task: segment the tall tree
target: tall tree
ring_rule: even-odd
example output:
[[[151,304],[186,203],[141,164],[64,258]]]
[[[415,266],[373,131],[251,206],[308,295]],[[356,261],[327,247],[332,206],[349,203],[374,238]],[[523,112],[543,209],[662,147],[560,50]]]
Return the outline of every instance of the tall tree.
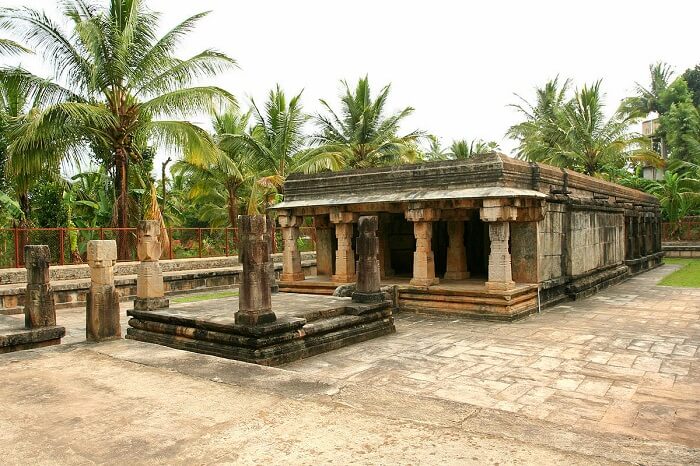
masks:
[[[497,143],[493,141],[488,142],[481,139],[474,139],[470,141],[466,139],[454,140],[449,149],[448,158],[453,159],[466,159],[476,155],[492,152],[500,149]]]
[[[324,100],[320,101],[325,110],[325,114],[318,114],[315,118],[319,130],[313,137],[314,143],[320,146],[318,151],[339,160],[345,168],[360,168],[416,161],[420,155],[416,144],[425,134],[417,130],[399,136],[400,124],[415,110],[410,106],[393,113],[388,113],[386,107],[390,90],[390,85],[383,87],[377,96],[373,98],[367,76],[358,80],[354,92],[346,81],[342,81],[341,108],[338,113]]]
[[[571,100],[565,100],[565,95],[551,81],[545,88],[545,92],[538,92],[538,101],[535,105],[517,106],[526,117],[526,121],[510,128],[508,134],[519,140],[521,157],[533,161],[539,161],[562,167],[573,169],[588,175],[603,176],[625,166],[626,163],[644,160],[649,163],[660,164],[658,157],[649,147],[649,140],[630,131],[630,122],[618,113],[610,118],[605,118],[603,96],[599,81],[590,86],[584,86],[575,92]]]
[[[68,34],[44,13],[26,8],[0,10],[0,28],[17,35],[20,40],[42,53],[47,63],[52,66],[64,93],[65,101],[45,109],[27,134],[11,143],[10,150],[30,150],[47,145],[57,137],[70,141],[74,151],[84,150],[87,145],[104,147],[108,158],[107,163],[114,174],[117,197],[117,227],[129,227],[128,176],[130,163],[141,163],[141,152],[147,147],[165,147],[182,153],[186,158],[203,161],[214,157],[216,150],[214,143],[205,130],[183,119],[198,113],[209,113],[217,107],[236,103],[232,94],[216,86],[191,86],[197,79],[214,75],[235,65],[234,59],[209,48],[185,60],[176,58],[175,52],[197,22],[208,13],[200,13],[186,19],[162,36],[157,38],[159,15],[149,10],[143,0],[110,0],[106,5],[89,3],[85,0],[74,0],[63,3],[63,13],[72,28]],[[120,257],[126,257],[126,236],[121,234]]]
[[[650,78],[650,84],[646,87],[639,83],[635,83],[635,95],[624,99],[620,105],[619,112],[626,117],[634,119],[637,118],[645,118],[649,113],[654,112],[661,114],[668,110],[668,106],[661,102],[661,96],[665,92],[671,81],[673,74],[672,68],[667,64],[663,62],[659,62],[649,66]]]

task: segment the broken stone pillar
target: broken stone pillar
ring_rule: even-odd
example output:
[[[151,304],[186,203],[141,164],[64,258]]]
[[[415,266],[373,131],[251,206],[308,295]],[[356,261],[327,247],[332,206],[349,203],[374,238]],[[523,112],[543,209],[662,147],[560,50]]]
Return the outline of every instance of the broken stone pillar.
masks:
[[[354,282],[356,278],[355,263],[355,254],[353,248],[353,238],[354,224],[358,219],[357,213],[337,211],[331,211],[330,219],[335,225],[335,229],[337,244],[335,267],[335,273],[332,277],[332,281],[338,283],[349,283]]]
[[[432,222],[438,219],[439,215],[439,211],[431,208],[425,208],[418,204],[409,207],[405,214],[406,219],[414,223],[414,234],[416,242],[416,248],[414,253],[413,268],[413,277],[410,282],[411,285],[422,286],[428,286],[438,284],[439,280],[435,274],[434,254],[432,250]]]
[[[140,222],[137,231],[138,238],[137,253],[140,263],[137,269],[137,295],[134,301],[134,310],[150,310],[169,307],[169,300],[164,297],[163,275],[158,261],[161,255],[161,244],[159,240],[160,230],[160,223],[156,220],[145,220]]]
[[[450,280],[460,280],[468,278],[470,275],[467,268],[467,252],[464,243],[464,222],[460,220],[456,221],[448,221],[447,226],[449,241],[449,245],[447,251],[447,259],[446,270],[444,278]]]
[[[316,267],[318,276],[327,276],[329,277],[333,275],[333,255],[332,236],[333,232],[328,217],[319,215],[314,217],[314,224],[316,235]]]
[[[512,279],[512,273],[511,256],[509,249],[510,224],[507,222],[491,222],[489,225],[490,253],[488,261],[488,280],[485,285],[487,289],[500,290],[508,290],[515,288],[515,283]]]
[[[378,219],[376,216],[364,216],[359,218],[358,223],[359,235],[357,239],[357,250],[359,258],[357,262],[357,282],[355,291],[352,295],[352,301],[361,303],[378,302],[384,301],[383,294],[380,290],[380,265],[378,256],[379,252],[379,241],[377,237]]]
[[[269,277],[270,289],[272,293],[277,293],[279,290],[279,286],[277,282],[274,262],[270,255],[273,250],[273,244],[275,240],[274,227],[274,221],[270,216],[265,216],[266,222],[266,231],[265,235],[268,245],[268,257],[267,268]]]
[[[252,326],[274,322],[277,318],[271,308],[271,294],[267,264],[270,260],[269,245],[266,233],[267,229],[267,223],[264,215],[238,216],[238,228],[240,245],[239,258],[243,267],[243,271],[239,294],[239,309],[235,316],[235,323],[243,325]]]
[[[299,235],[299,226],[301,225],[303,218],[298,216],[294,216],[288,212],[279,215],[278,217],[282,231],[283,243],[283,268],[280,281],[285,282],[301,281],[305,278],[302,270],[301,261],[301,256],[299,251],[297,242]]]
[[[51,288],[49,274],[50,252],[48,245],[24,245],[24,258],[27,271],[27,282],[24,311],[25,315],[25,327],[30,328],[56,326],[56,316],[53,292]]]
[[[87,260],[90,267],[91,279],[91,287],[87,295],[86,314],[86,337],[88,341],[99,341],[121,337],[119,297],[114,286],[114,267],[117,257],[117,246],[115,240],[90,240],[87,246]]]

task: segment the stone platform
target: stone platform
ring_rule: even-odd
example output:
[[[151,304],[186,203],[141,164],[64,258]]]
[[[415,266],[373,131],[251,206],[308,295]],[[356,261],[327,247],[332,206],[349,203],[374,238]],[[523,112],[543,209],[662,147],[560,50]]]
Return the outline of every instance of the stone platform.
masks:
[[[440,280],[440,284],[428,286],[414,286],[409,283],[410,278],[390,277],[382,280],[382,286],[396,286],[398,308],[403,311],[408,311],[452,315],[491,320],[512,320],[523,317],[538,310],[537,285],[517,283],[513,290],[486,290],[483,279],[447,280]],[[280,290],[291,293],[303,293],[321,295],[332,295],[339,283],[332,282],[328,276],[317,276],[294,282],[280,282]]]
[[[24,327],[24,319],[0,315],[0,354],[5,353],[60,344],[62,338],[65,334],[65,328],[61,326],[51,326],[29,329]]]
[[[232,359],[265,365],[278,365],[395,332],[391,306],[390,302],[367,304],[353,303],[350,298],[339,298],[310,295],[279,293],[272,296],[272,308],[277,316],[277,321],[270,324],[251,326],[236,324],[234,314],[237,307],[237,300],[224,300],[214,303],[207,303],[205,309],[200,302],[176,308],[147,311],[130,310],[126,313],[131,317],[126,338]]]

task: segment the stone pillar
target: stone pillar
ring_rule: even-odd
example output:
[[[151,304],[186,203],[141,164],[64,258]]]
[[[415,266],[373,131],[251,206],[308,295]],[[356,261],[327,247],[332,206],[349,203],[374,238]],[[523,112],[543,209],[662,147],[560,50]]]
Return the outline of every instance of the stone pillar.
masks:
[[[314,216],[314,224],[316,235],[316,261],[317,275],[329,277],[333,275],[333,257],[332,236],[333,232],[329,220],[326,216]]]
[[[390,236],[391,218],[389,214],[379,214],[379,228],[378,232],[379,240],[379,253],[380,277],[383,279],[389,276],[393,276],[395,272],[392,267],[391,260],[391,251],[389,237]]]
[[[483,199],[480,214],[482,220],[489,223],[490,253],[488,261],[488,280],[485,284],[486,289],[499,290],[507,290],[515,288],[515,283],[512,279],[512,272],[511,255],[509,249],[510,227],[509,222],[517,220],[517,209],[510,205],[509,199]]]
[[[278,216],[282,231],[283,243],[283,268],[280,280],[284,282],[302,281],[305,278],[302,270],[300,253],[298,249],[297,241],[299,236],[299,227],[303,219],[288,212]]]
[[[144,220],[139,223],[137,230],[138,241],[137,246],[137,254],[140,261],[137,270],[137,293],[134,302],[134,309],[143,311],[169,307],[169,300],[164,297],[164,288],[162,271],[159,264],[159,259],[161,255],[161,244],[159,240],[160,230],[160,223],[156,220]]]
[[[427,286],[438,284],[439,280],[435,275],[434,254],[432,250],[432,222],[439,217],[439,211],[431,208],[425,208],[419,205],[415,205],[409,207],[405,215],[408,220],[414,222],[414,234],[416,242],[416,249],[414,253],[413,268],[413,277],[410,282],[411,285],[422,286]]]
[[[265,217],[266,221],[266,229],[265,236],[268,246],[267,267],[271,292],[276,294],[279,290],[279,286],[277,282],[274,262],[270,255],[273,250],[273,244],[275,240],[274,233],[274,221],[271,217],[266,215]]]
[[[467,266],[467,252],[464,243],[464,222],[460,220],[456,221],[448,221],[447,225],[449,240],[449,245],[447,251],[447,264],[444,278],[450,280],[462,280],[470,277]]]
[[[87,295],[86,312],[86,337],[88,341],[99,341],[121,337],[119,296],[114,287],[114,273],[113,269],[117,258],[117,246],[115,240],[90,240],[87,246],[87,260],[90,267],[91,279],[91,287]]]
[[[515,284],[512,278],[512,272],[511,257],[508,246],[510,231],[510,224],[507,222],[493,222],[489,224],[490,250],[488,269],[488,280],[485,285],[487,289],[502,290],[506,290],[514,288]]]
[[[377,302],[384,301],[383,294],[380,290],[380,265],[378,256],[379,250],[379,242],[376,235],[378,227],[378,218],[375,216],[364,216],[359,218],[358,223],[359,235],[357,239],[357,249],[359,258],[357,264],[357,282],[356,289],[352,296],[352,301],[362,303]]]
[[[239,257],[243,267],[243,271],[241,283],[239,290],[239,310],[235,314],[235,322],[241,325],[252,326],[270,323],[276,321],[276,316],[271,309],[271,295],[268,266],[270,259],[269,245],[266,233],[267,229],[267,223],[264,215],[238,216],[238,229],[240,246]]]
[[[337,246],[335,266],[336,268],[335,273],[332,277],[332,282],[343,283],[347,283],[354,282],[356,278],[355,269],[355,256],[353,248],[353,225],[357,220],[357,214],[349,212],[343,212],[335,211],[331,213],[331,222],[335,224],[335,229],[337,241]]]
[[[24,259],[27,272],[27,282],[24,311],[25,317],[25,327],[30,328],[56,326],[56,316],[53,292],[50,283],[49,271],[50,251],[48,245],[24,245]]]

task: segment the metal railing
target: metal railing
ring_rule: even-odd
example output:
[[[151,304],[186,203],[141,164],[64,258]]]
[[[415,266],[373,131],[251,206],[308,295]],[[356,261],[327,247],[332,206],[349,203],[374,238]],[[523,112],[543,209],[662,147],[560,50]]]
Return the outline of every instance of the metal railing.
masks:
[[[23,249],[25,244],[48,244],[51,254],[51,265],[79,264],[86,261],[86,250],[88,241],[98,239],[117,239],[117,246],[126,245],[127,252],[119,251],[118,256],[122,262],[136,260],[136,228],[0,228],[0,268],[24,267]],[[238,255],[238,241],[237,228],[227,227],[225,228],[167,228],[169,244],[164,245],[161,259],[200,258]],[[315,229],[311,227],[301,227],[298,245],[301,251],[315,251]],[[282,242],[281,231],[278,227],[275,231],[275,241],[272,252],[282,251]]]
[[[662,223],[662,241],[668,242],[671,241],[700,242],[700,221],[682,221],[678,222],[666,222]]]

